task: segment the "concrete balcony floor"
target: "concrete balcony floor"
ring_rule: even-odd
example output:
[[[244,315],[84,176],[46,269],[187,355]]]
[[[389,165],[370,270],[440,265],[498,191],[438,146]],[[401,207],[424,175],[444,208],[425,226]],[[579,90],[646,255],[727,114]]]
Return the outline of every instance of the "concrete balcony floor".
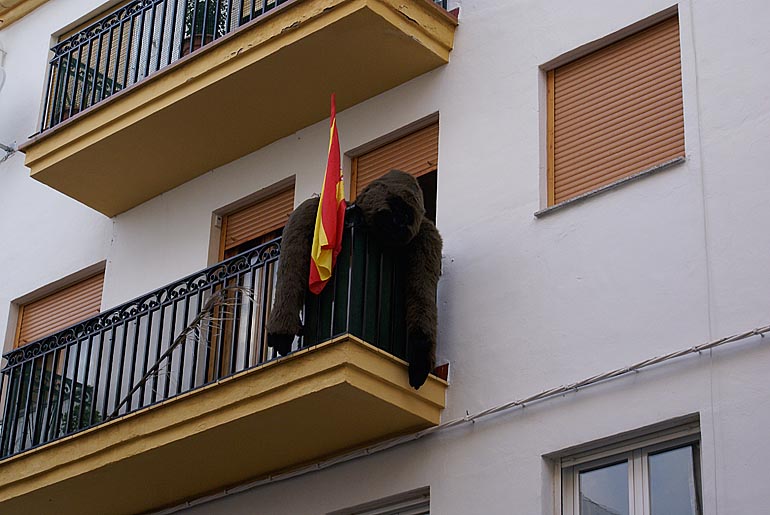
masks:
[[[32,177],[108,216],[114,216],[198,176],[329,116],[329,96],[334,91],[341,111],[449,62],[457,20],[430,0],[297,0],[283,5],[137,83],[32,138],[22,146]]]
[[[168,506],[236,484],[288,470],[376,442],[436,425],[445,402],[446,382],[432,375],[419,391],[409,388],[405,362],[352,336],[345,335],[142,410],[7,459],[0,466],[0,512],[7,515],[55,512],[60,515],[132,514]]]

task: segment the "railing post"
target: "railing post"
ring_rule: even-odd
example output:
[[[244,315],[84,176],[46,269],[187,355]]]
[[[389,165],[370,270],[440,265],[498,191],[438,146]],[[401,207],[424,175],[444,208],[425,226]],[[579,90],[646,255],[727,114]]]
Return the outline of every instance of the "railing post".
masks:
[[[104,73],[100,91],[97,101],[95,94],[92,100],[92,105],[104,99],[106,87],[109,80],[110,59],[112,51],[112,46],[114,35],[114,26],[111,26],[109,32],[107,43],[106,57],[104,67]],[[117,51],[118,55],[116,61],[119,61],[119,47]]]
[[[175,35],[178,32],[176,26],[177,12],[179,7],[178,0],[173,0],[173,5],[171,15],[171,24],[170,22],[171,33],[168,46],[169,48],[168,52],[168,56],[166,60],[166,65],[170,64],[174,60],[173,55]],[[184,37],[180,37],[180,41],[182,41]],[[184,21],[184,18],[181,18],[182,22]],[[159,63],[158,69],[160,69],[160,65]]]
[[[162,7],[161,18],[160,18],[158,39],[157,48],[156,62],[154,67],[156,71],[160,69],[162,55],[163,53],[163,43],[165,31],[166,12],[168,8],[168,0],[165,0],[161,3]],[[172,33],[172,41],[173,39],[173,31]]]
[[[90,427],[96,423],[128,413],[264,362],[266,356],[265,329],[274,290],[276,263],[279,255],[278,240],[273,241],[202,271],[7,354],[8,364],[0,382],[0,397],[4,405],[0,430],[0,458]],[[379,247],[362,224],[360,211],[352,207],[346,214],[345,234],[333,285],[327,286],[321,297],[307,296],[302,346],[309,346],[346,332],[362,338],[403,358],[403,304],[403,286],[398,255]],[[202,327],[204,312],[228,318],[216,329]],[[184,385],[188,341],[193,341],[188,384]],[[163,366],[169,371],[160,391],[157,374]],[[172,375],[177,376],[177,386],[171,391]],[[209,297],[217,294],[224,297],[216,302]],[[223,313],[223,301],[233,314]],[[191,297],[198,297],[198,303],[191,307]],[[178,369],[174,369],[175,353],[178,357]],[[127,384],[127,393],[122,395],[124,380]],[[140,401],[132,402],[137,393]],[[250,352],[258,353],[250,360]]]
[[[0,376],[0,400],[2,401],[3,409],[2,413],[0,415],[0,457],[3,457],[7,454],[6,449],[6,436],[8,431],[9,421],[9,414],[8,416],[11,394],[10,396],[11,379],[10,381],[11,370],[5,368]]]
[[[44,131],[47,127],[48,123],[47,122],[49,116],[51,116],[51,106],[49,103],[51,96],[51,89],[53,86],[52,82],[53,78],[53,65],[54,60],[50,61],[48,67],[46,83],[47,86],[43,105],[43,111],[40,123],[40,132]]]
[[[6,354],[8,364],[0,380],[0,398],[4,404],[0,429],[0,458],[26,450],[51,440],[69,435],[103,421],[105,415],[118,416],[200,386],[195,377],[197,366],[216,379],[236,373],[251,366],[247,349],[264,345],[264,328],[273,290],[275,263],[278,257],[278,241],[274,241],[84,321]],[[202,342],[187,337],[196,333],[209,310],[227,319],[216,333],[216,338],[209,337]],[[197,351],[200,344],[212,344],[211,340],[217,343],[217,353],[201,363]],[[252,294],[262,301],[249,305],[252,293],[242,289],[254,284],[258,275],[261,279],[260,289]],[[226,288],[223,298],[209,304],[202,303],[206,290],[213,294]],[[163,367],[169,372],[161,383],[156,375]],[[190,367],[186,348],[194,340]],[[125,381],[128,385],[128,394],[121,396]],[[141,396],[138,403],[131,402],[137,392]],[[224,313],[222,301],[233,314]],[[191,297],[198,297],[197,305],[191,305]],[[189,384],[185,385],[185,374],[190,375]],[[170,391],[175,375],[177,386]]]
[[[8,439],[4,441],[3,449],[5,454],[9,454],[14,453],[16,429],[18,424],[20,393],[22,387],[24,363],[12,368],[11,381],[11,387],[13,391],[10,402],[10,410],[6,410],[6,413],[4,425],[8,426],[4,436]],[[15,381],[13,380],[14,374],[16,377]]]
[[[183,0],[134,0],[53,46],[54,58],[49,62],[45,96],[40,123],[40,132],[48,130],[82,110],[104,100],[120,90],[169,65],[173,62],[207,43],[207,35],[215,41],[236,28],[288,2],[290,0],[265,0],[257,6],[257,0],[251,1],[249,11],[245,12],[245,0]],[[446,10],[448,0],[432,0]],[[71,85],[72,93],[66,113],[64,107]],[[153,59],[153,38],[157,36],[157,53]],[[97,40],[95,64],[92,58],[95,39]],[[167,32],[166,23],[169,7],[171,20]],[[159,25],[156,21],[158,8],[162,10]],[[113,47],[115,30],[118,30],[117,45]],[[163,58],[165,40],[168,48],[167,57]],[[149,30],[145,29],[145,16],[149,18]],[[104,73],[100,73],[103,53],[104,57]],[[122,65],[122,84],[118,81]],[[88,53],[87,58],[81,57],[84,50]],[[196,46],[196,34],[201,40]],[[103,51],[106,36],[107,51]],[[110,66],[114,69],[110,78]]]

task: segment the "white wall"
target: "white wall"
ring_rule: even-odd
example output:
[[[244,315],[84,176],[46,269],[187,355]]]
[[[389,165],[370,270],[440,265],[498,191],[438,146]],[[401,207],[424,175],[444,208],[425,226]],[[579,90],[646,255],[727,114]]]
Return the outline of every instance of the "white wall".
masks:
[[[770,5],[760,0],[679,2],[687,161],[667,170],[538,219],[532,215],[542,206],[543,76],[540,66],[575,48],[612,33],[673,5],[671,0],[551,0],[456,0],[461,16],[450,64],[337,115],[343,152],[438,111],[440,115],[438,226],[445,240],[444,274],[440,283],[440,359],[452,362],[446,420],[659,354],[770,323],[770,215],[767,142],[770,135],[770,40],[766,36]],[[430,484],[432,511],[442,515],[478,513],[552,513],[551,472],[542,456],[565,448],[693,412],[701,415],[705,514],[765,512],[764,467],[770,456],[763,429],[770,423],[770,398],[765,379],[770,349],[757,338],[735,347],[693,357],[327,470],[226,498],[188,511],[201,514],[222,513],[319,514]],[[0,166],[1,195],[13,185],[15,209],[0,205],[0,229],[25,243],[0,254],[0,329],[10,299],[93,261],[108,259],[104,305],[114,305],[208,265],[212,212],[277,181],[296,176],[296,204],[318,190],[325,161],[327,122],[321,122],[241,159],[210,172],[115,218],[113,244],[109,221],[27,179],[19,156]],[[0,33],[10,59],[15,45],[56,30],[43,14],[63,0],[53,0],[44,8]],[[36,105],[23,119],[36,119],[38,91],[13,93]],[[0,115],[0,139],[16,136]],[[0,96],[0,109],[8,109],[8,83]],[[42,69],[28,84],[42,80]]]
[[[24,155],[18,152],[0,165],[0,232],[3,236],[3,243],[0,247],[0,333],[6,350],[11,347],[16,321],[16,307],[12,302],[61,279],[105,260],[108,254],[112,230],[112,220],[29,178],[29,170],[23,165]],[[37,131],[51,34],[98,6],[98,1],[67,0],[50,2],[0,32],[0,46],[7,54],[5,61],[6,80],[0,92],[0,143],[7,145],[13,142],[20,144]]]

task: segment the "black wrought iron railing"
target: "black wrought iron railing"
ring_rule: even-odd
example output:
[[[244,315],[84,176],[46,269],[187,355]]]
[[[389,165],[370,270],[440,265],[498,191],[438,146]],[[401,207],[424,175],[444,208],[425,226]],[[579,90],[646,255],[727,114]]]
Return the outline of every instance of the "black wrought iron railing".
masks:
[[[265,325],[272,302],[280,240],[274,240],[59,332],[5,354],[0,393],[4,408],[0,436],[0,458],[11,456],[158,403],[277,358],[266,345]],[[304,336],[294,342],[294,350],[311,346],[349,332],[399,357],[406,357],[402,261],[396,253],[380,248],[355,218],[355,212],[350,210],[342,249],[334,277],[320,296],[308,295],[303,315]]]
[[[85,28],[65,38],[51,48],[53,56],[49,63],[46,95],[40,130],[46,130],[152,74],[194,51],[274,9],[293,0],[132,0]],[[432,0],[445,8],[447,0]]]
[[[382,247],[375,238],[370,235],[357,208],[348,208],[343,243],[332,280],[318,296],[308,294],[304,307],[303,320],[304,332],[301,344],[307,347],[347,333],[358,337],[404,360],[407,355],[405,285],[406,278],[404,256],[396,250]]]

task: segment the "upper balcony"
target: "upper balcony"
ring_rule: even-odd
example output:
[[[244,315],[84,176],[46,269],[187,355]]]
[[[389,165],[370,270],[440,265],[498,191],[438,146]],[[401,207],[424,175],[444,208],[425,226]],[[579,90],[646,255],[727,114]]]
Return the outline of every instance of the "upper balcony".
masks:
[[[265,345],[265,323],[271,304],[279,246],[277,240],[235,257],[64,330],[6,354],[0,391],[4,401],[0,438],[0,511],[4,515],[42,513],[89,515],[142,513],[237,484],[322,460],[381,440],[437,425],[445,402],[446,381],[431,375],[421,390],[410,389],[407,378],[402,266],[392,251],[384,250],[359,226],[348,227],[334,278],[319,298],[309,294],[303,314],[305,333],[288,356],[277,359]],[[141,496],[133,489],[138,477],[142,481]]]
[[[52,49],[40,131],[22,146],[32,177],[107,215],[114,216],[202,174],[327,117],[330,92],[336,92],[340,111],[449,62],[457,20],[444,9],[446,0],[132,0],[95,23],[57,43]]]

